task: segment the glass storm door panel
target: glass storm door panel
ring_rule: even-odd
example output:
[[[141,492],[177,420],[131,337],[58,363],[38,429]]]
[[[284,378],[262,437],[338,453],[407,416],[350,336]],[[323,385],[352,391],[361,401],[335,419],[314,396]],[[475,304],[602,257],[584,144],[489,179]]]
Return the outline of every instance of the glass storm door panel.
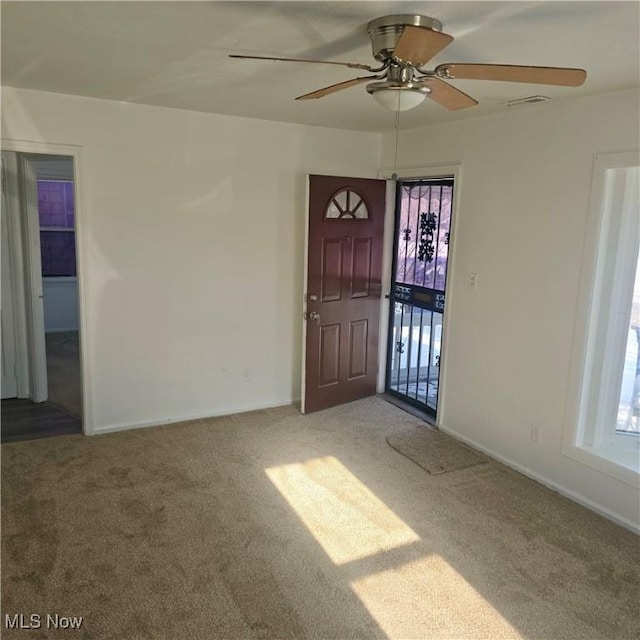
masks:
[[[453,199],[453,179],[399,181],[397,185],[396,205],[395,244],[391,296],[386,388],[389,393],[396,395],[435,416],[437,410],[441,343],[446,291],[446,280],[450,229]]]

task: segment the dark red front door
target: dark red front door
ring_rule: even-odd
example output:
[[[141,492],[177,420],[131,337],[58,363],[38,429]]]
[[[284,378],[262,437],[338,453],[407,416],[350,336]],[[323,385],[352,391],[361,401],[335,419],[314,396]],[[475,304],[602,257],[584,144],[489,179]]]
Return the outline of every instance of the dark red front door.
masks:
[[[384,216],[386,183],[381,180],[311,175],[309,189],[309,219],[305,383],[303,411],[308,413],[376,394]]]

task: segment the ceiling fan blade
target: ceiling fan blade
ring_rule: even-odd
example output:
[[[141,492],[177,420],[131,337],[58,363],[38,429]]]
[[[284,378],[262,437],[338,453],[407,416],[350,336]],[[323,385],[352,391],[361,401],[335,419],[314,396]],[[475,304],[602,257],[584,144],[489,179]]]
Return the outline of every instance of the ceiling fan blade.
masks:
[[[582,69],[547,67],[508,65],[480,64],[453,64],[441,64],[436,67],[435,72],[439,77],[449,79],[476,79],[554,85],[575,87],[583,84],[586,78],[586,72]]]
[[[424,27],[418,27],[406,25],[393,51],[393,57],[398,61],[404,63],[408,63],[418,67],[422,66],[454,40],[454,38],[448,34]]]
[[[356,69],[362,69],[370,71],[374,69],[368,65],[356,63],[340,62],[333,61],[315,60],[291,58],[269,57],[264,56],[246,55],[230,54],[229,58],[266,60],[274,61],[310,63],[329,64],[343,66]]]
[[[431,77],[425,82],[431,90],[429,97],[442,106],[449,110],[458,110],[474,106],[479,103],[474,99],[458,89],[440,79]]]
[[[297,97],[296,100],[304,100],[320,98],[335,92],[343,90],[367,81],[379,79],[378,76],[368,76],[364,77],[360,77],[349,80],[328,86],[318,90]]]

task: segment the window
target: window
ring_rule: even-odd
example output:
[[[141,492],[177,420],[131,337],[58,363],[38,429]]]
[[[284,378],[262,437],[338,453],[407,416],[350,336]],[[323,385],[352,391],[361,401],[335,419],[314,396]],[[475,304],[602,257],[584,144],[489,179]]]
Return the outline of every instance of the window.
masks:
[[[592,205],[591,227],[587,245],[583,296],[589,299],[587,324],[581,338],[584,356],[581,366],[579,389],[579,407],[566,452],[621,479],[636,482],[640,466],[640,267],[639,259],[640,229],[639,189],[640,177],[638,153],[602,155],[596,159]]]
[[[72,181],[58,180],[38,180],[38,208],[39,212],[42,272],[43,277],[76,276],[74,218],[74,190]]]
[[[640,258],[636,264],[633,289],[631,297],[631,307],[626,338],[623,342],[623,348],[622,367],[618,366],[620,383],[615,386],[620,388],[617,400],[616,424],[615,429],[616,434],[640,434]]]
[[[336,193],[330,201],[325,212],[325,219],[369,219],[369,213],[366,205],[362,197],[356,192],[350,189],[343,189]]]

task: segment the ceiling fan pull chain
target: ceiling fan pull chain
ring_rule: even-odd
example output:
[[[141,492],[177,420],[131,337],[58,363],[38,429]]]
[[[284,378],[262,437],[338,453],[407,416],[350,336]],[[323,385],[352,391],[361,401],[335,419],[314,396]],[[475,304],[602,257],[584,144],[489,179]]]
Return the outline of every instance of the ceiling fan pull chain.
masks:
[[[393,180],[397,180],[397,161],[398,157],[399,135],[400,109],[398,109],[395,114],[395,140],[394,161],[392,177]],[[398,100],[401,98],[398,94]]]

